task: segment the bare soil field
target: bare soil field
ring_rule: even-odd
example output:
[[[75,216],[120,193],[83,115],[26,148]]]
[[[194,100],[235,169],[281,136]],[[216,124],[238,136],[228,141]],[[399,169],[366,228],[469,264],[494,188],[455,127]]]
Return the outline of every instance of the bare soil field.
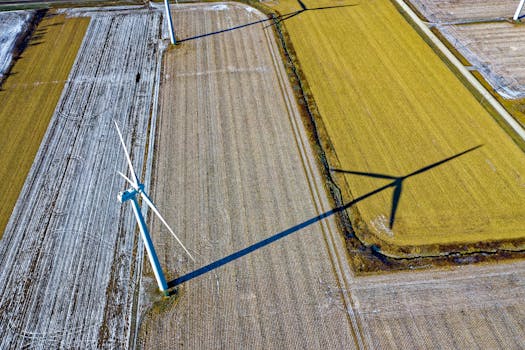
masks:
[[[350,289],[345,291],[352,296],[355,313],[362,324],[363,338],[368,349],[404,349],[408,348],[421,349],[437,348],[444,349],[523,349],[525,345],[525,305],[522,301],[525,296],[525,262],[508,264],[504,263],[496,265],[458,267],[451,270],[400,273],[356,278],[352,280]]]
[[[36,29],[23,54],[15,63],[0,90],[0,122],[2,126],[0,130],[0,176],[5,184],[0,208],[0,239],[3,233],[39,147],[62,92],[65,83],[89,22],[88,18],[81,18],[64,20],[64,16],[47,15]]]
[[[304,2],[303,7],[296,5],[297,13],[283,20],[314,99],[334,152],[328,156],[334,178],[343,192],[343,202],[348,209],[355,233],[362,241],[388,256],[403,257],[431,256],[456,252],[489,251],[523,249],[525,230],[524,192],[525,155],[447,66],[412,28],[389,1],[374,1],[355,5],[324,2]],[[290,2],[281,1],[277,7],[283,13],[290,13]]]
[[[136,234],[136,223],[130,208],[117,202],[116,195],[127,185],[115,172],[126,170],[127,165],[111,120],[117,120],[123,130],[137,169],[147,169],[145,155],[149,132],[148,126],[156,89],[160,58],[158,41],[161,23],[160,12],[148,10],[92,10],[71,11],[78,15],[92,18],[70,74],[57,83],[65,86],[0,244],[0,348],[78,349],[103,347],[110,348],[126,348],[133,338],[134,322],[133,314],[142,263],[142,245]],[[36,50],[48,42],[59,46],[40,53],[39,58],[70,52],[64,49],[56,50],[69,43],[65,29],[76,23],[86,23],[88,19],[66,19],[56,16],[47,28],[48,33],[59,32],[48,37]],[[46,79],[33,78],[28,82],[43,81],[40,85],[18,86],[20,92],[51,83],[40,96],[41,102],[50,97],[56,78],[52,70],[38,69],[41,65],[24,52],[22,62],[33,62],[33,68]],[[6,93],[16,87],[6,84]],[[27,74],[19,68],[20,75]]]
[[[471,1],[437,1],[415,0],[411,1],[412,7],[428,18],[435,31],[439,31],[441,38],[462,61],[467,65],[474,75],[508,111],[517,120],[525,126],[525,87],[521,63],[523,59],[523,26],[510,23],[506,20],[513,15],[518,3],[514,1],[503,1],[482,3]]]
[[[475,69],[481,73],[494,89],[496,93],[508,99],[525,98],[525,69],[522,64],[524,56],[522,53],[525,49],[525,26],[517,25],[505,22],[486,23],[463,25],[454,25],[440,26],[439,30],[444,36]]]
[[[499,20],[512,18],[520,1],[510,0],[487,1],[471,0],[409,0],[413,7],[429,21],[436,24],[445,23],[461,23]]]
[[[281,59],[268,22],[257,23],[265,18],[252,8],[236,4],[218,4],[173,6],[179,38],[194,38],[169,51],[164,58],[161,86],[156,159],[154,169],[155,187],[154,196],[166,217],[197,257],[197,264],[190,263],[169,233],[154,220],[152,230],[162,264],[172,279],[178,273],[178,281],[187,280],[180,288],[176,303],[161,302],[147,313],[142,323],[138,345],[142,348],[238,349],[350,349],[361,343],[356,332],[357,324],[343,291],[345,282],[341,269],[348,268],[343,240],[334,223],[322,184]],[[228,31],[205,35],[248,23],[256,24]]]

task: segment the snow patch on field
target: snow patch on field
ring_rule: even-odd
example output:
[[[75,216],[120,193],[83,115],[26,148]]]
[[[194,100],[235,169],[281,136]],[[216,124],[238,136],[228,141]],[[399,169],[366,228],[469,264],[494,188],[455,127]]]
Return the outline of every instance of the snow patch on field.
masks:
[[[229,9],[228,5],[224,4],[218,4],[220,5],[215,5],[211,7],[212,10],[219,11],[227,10]]]
[[[11,12],[0,12],[0,79],[2,78],[9,68],[12,61],[13,53],[17,39],[27,30],[29,22],[34,12],[32,11],[15,11]]]
[[[389,228],[389,224],[388,220],[384,215],[380,215],[373,220],[371,222],[372,225],[378,232],[387,234],[388,236],[392,237],[394,236],[394,232]]]
[[[146,7],[139,5],[127,5],[125,6],[97,7],[66,8],[62,9],[57,9],[56,12],[58,14],[65,14],[67,18],[84,17],[91,17],[95,14],[100,17],[101,16],[113,16],[121,14],[128,14],[132,11],[143,9]],[[159,4],[159,6],[151,6],[151,8],[159,9],[163,9],[163,5]]]

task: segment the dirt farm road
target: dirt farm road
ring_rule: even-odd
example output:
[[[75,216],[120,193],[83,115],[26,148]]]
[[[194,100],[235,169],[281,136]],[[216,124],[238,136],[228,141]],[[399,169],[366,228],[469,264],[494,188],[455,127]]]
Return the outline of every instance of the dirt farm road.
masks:
[[[172,238],[155,222],[151,231],[162,235],[155,237],[161,262],[167,271],[176,271],[181,275],[215,262],[220,266],[183,284],[179,303],[173,310],[163,312],[144,324],[140,344],[144,348],[282,348],[311,348],[342,349],[360,340],[354,339],[352,314],[347,309],[339,260],[345,260],[344,246],[332,219],[315,221],[319,214],[330,210],[282,62],[270,28],[263,28],[270,23],[262,23],[241,29],[188,41],[165,57],[161,87],[160,104],[154,196],[168,219],[199,258],[194,266],[186,258],[180,261],[182,253]],[[191,37],[259,20],[263,17],[252,9],[238,4],[178,7],[175,14],[180,37]]]

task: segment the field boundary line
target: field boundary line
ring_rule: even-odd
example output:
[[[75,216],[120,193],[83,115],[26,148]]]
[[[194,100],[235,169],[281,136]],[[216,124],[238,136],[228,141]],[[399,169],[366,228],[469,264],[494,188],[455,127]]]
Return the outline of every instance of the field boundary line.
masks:
[[[164,24],[164,16],[161,14],[158,29],[160,38],[157,42],[156,72],[155,75],[156,81],[154,82],[153,95],[148,115],[149,121],[149,136],[147,137],[143,173],[143,180],[146,187],[152,189],[153,183],[153,177],[155,157],[155,150],[156,142],[160,87],[162,78],[164,55],[167,47],[162,40],[162,28]],[[145,293],[143,292],[144,286],[142,282],[143,278],[144,253],[144,247],[142,240],[138,240],[137,254],[136,259],[141,261],[136,265],[138,266],[136,295],[134,297],[134,302],[131,323],[131,327],[133,333],[129,340],[130,348],[137,349],[137,343],[140,332],[142,318],[144,317],[148,309],[142,309],[145,305]],[[149,207],[144,203],[142,203],[141,209],[149,225],[151,224],[152,216],[148,217]]]
[[[328,196],[324,187],[316,177],[315,175],[317,163],[307,151],[311,147],[304,130],[301,126],[303,122],[299,111],[292,107],[297,103],[296,99],[288,94],[286,87],[290,84],[288,76],[284,71],[284,66],[278,63],[281,59],[279,54],[275,52],[275,48],[272,44],[272,39],[269,35],[266,29],[265,34],[275,68],[283,94],[288,112],[288,117],[293,134],[301,159],[307,180],[314,206],[319,214],[324,212],[328,212],[331,208],[327,201],[323,199],[323,193]],[[338,284],[346,312],[356,344],[359,349],[366,349],[362,328],[355,311],[353,299],[350,292],[350,281],[352,277],[346,257],[341,257],[341,251],[346,256],[346,249],[339,230],[333,218],[325,218],[319,222],[332,268]],[[322,178],[321,173],[318,178]]]
[[[518,134],[521,139],[525,141],[525,131],[517,121],[510,114],[465,67],[436,35],[429,29],[404,0],[393,0],[409,17],[410,19],[417,27],[435,46],[445,57],[461,74],[468,82],[500,115],[514,131]]]
[[[428,271],[418,271],[415,275],[413,270],[408,273],[401,272],[394,274],[364,276],[360,278],[360,284],[354,289],[364,289],[369,288],[369,285],[380,286],[390,286],[432,284],[438,281],[461,281],[482,278],[486,278],[511,275],[516,272],[509,267],[525,268],[525,261],[508,261],[495,264],[481,265],[468,265],[458,266],[453,269],[433,269],[432,278],[425,277],[423,279],[419,276],[427,276]],[[465,277],[466,273],[469,276]]]

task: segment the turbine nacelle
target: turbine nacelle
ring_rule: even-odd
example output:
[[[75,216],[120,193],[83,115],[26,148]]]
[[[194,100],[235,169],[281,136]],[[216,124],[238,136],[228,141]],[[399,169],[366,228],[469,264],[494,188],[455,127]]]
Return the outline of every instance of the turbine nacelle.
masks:
[[[134,198],[137,195],[138,191],[133,188],[130,188],[130,189],[118,193],[117,198],[120,203],[123,203],[129,200]]]
[[[132,181],[120,172],[118,172],[126,181],[130,183],[132,187],[125,191],[121,192],[117,195],[117,198],[120,203],[124,203],[124,202],[129,200],[136,196],[138,194],[146,193],[144,191],[144,184],[140,183],[139,183],[135,187],[135,184],[131,182]]]

